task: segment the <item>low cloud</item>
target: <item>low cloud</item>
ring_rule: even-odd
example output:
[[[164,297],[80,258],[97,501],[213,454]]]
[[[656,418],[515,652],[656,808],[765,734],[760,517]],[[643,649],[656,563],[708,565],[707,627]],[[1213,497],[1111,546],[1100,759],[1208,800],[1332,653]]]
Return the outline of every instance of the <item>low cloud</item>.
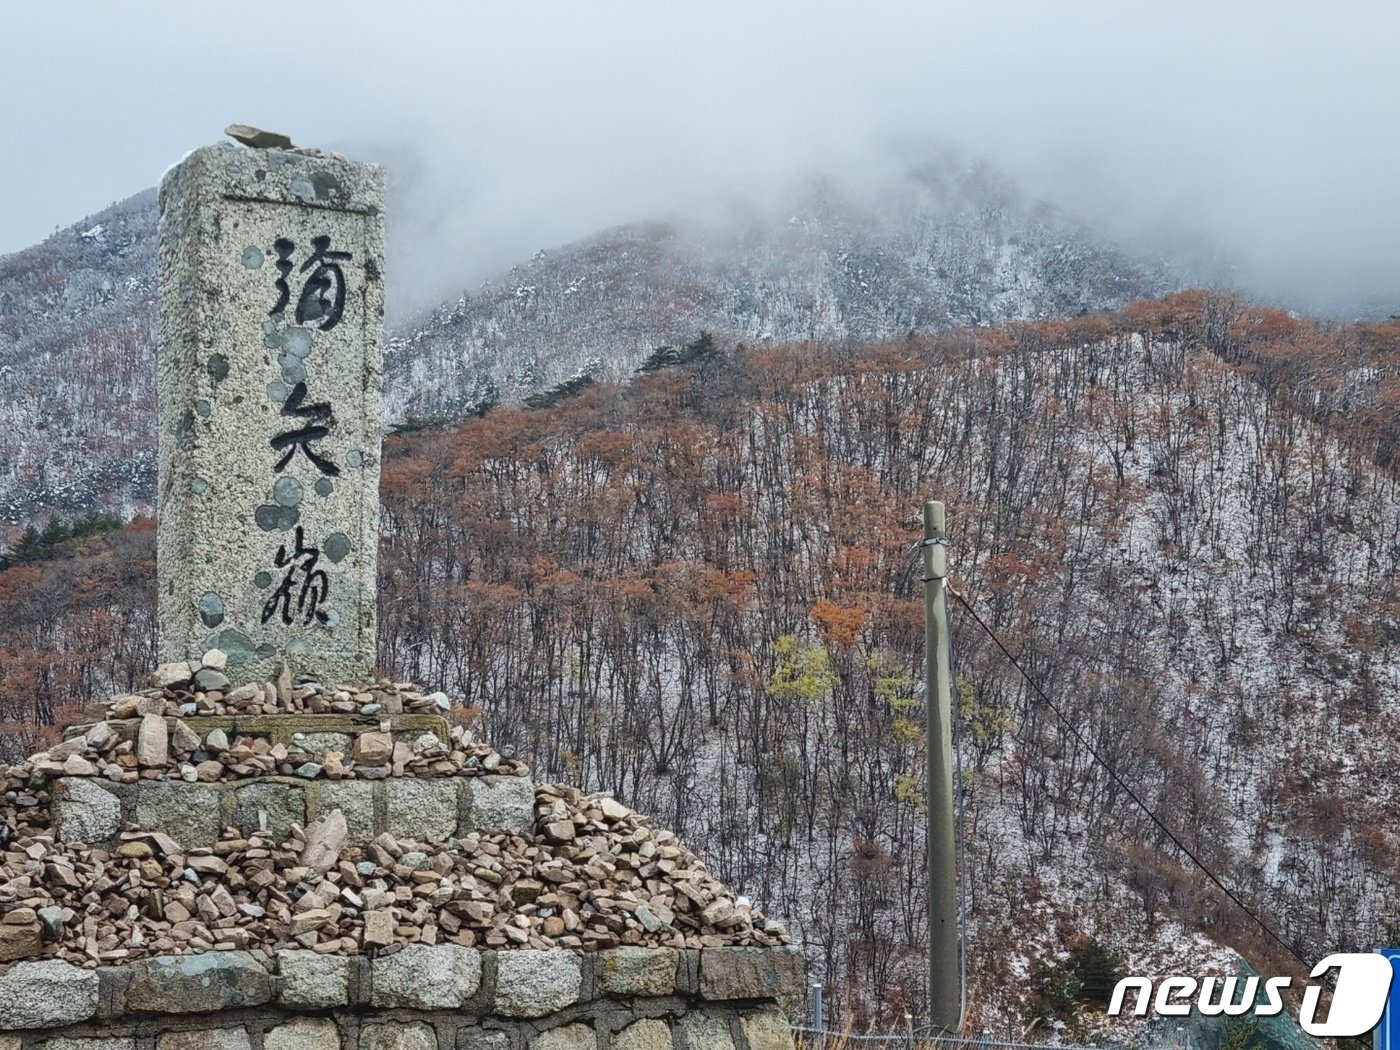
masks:
[[[228,121],[249,122],[391,165],[398,301],[412,307],[472,284],[533,253],[614,223],[705,208],[732,195],[771,196],[812,173],[872,185],[911,150],[935,143],[999,166],[1016,182],[1140,250],[1232,263],[1234,280],[1253,294],[1307,310],[1346,314],[1400,310],[1400,210],[1392,185],[1400,158],[1392,106],[1400,93],[1400,68],[1390,55],[1400,16],[1385,5],[1176,4],[1152,7],[1114,3],[772,3],[466,5],[446,3],[388,6],[357,0],[312,14],[265,1],[214,10],[149,2],[118,6],[72,1],[11,10],[0,52],[1,130],[9,163],[0,168],[0,251],[12,251],[147,185],[190,146],[216,140]]]

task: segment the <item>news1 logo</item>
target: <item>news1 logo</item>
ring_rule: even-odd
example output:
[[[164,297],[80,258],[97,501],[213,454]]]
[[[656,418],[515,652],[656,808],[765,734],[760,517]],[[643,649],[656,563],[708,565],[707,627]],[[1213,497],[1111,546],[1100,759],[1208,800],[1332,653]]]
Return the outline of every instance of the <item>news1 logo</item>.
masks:
[[[1383,949],[1373,953],[1336,953],[1325,958],[1311,970],[1297,1017],[1305,1033],[1317,1037],[1358,1037],[1374,1030],[1374,1050],[1400,1050],[1400,982],[1393,980],[1400,949]],[[1255,975],[1244,979],[1241,996],[1239,978],[1168,976],[1155,983],[1144,976],[1123,978],[1114,989],[1108,1010],[1110,1017],[1121,1014],[1129,990],[1138,993],[1132,1014],[1143,1017],[1150,1009],[1160,1016],[1186,1016],[1194,1009],[1204,1016],[1253,1014],[1260,1017],[1275,1016],[1283,1010],[1282,990],[1291,986],[1291,977],[1271,977],[1263,982],[1264,1002],[1256,1002],[1262,979]],[[1336,978],[1325,1020],[1318,1019],[1322,987],[1314,981],[1334,971]]]

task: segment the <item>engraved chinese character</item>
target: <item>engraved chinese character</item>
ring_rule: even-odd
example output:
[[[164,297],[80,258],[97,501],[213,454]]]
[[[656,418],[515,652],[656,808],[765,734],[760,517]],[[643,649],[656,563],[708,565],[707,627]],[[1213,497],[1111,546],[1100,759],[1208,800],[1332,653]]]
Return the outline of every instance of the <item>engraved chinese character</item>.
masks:
[[[289,553],[285,542],[280,546],[275,557],[276,567],[286,570],[282,581],[262,608],[261,623],[266,624],[275,617],[279,617],[284,625],[291,625],[296,617],[301,617],[303,623],[328,623],[328,614],[320,607],[328,600],[329,578],[324,570],[316,568],[320,553],[317,547],[304,545],[303,527],[299,525],[295,529],[295,549]],[[293,611],[293,599],[295,595],[295,617]]]
[[[335,327],[342,317],[346,296],[346,285],[344,273],[339,263],[353,258],[350,252],[330,251],[330,236],[323,235],[312,238],[314,253],[299,269],[303,274],[314,265],[314,269],[306,279],[297,305],[296,318],[298,325],[320,319],[319,329],[325,332]]]
[[[287,279],[294,266],[290,258],[295,249],[294,242],[284,237],[273,242],[277,260],[274,265],[279,273],[275,286],[279,294],[278,300],[269,312],[269,316],[280,316],[290,300],[290,291]]]
[[[335,327],[342,318],[347,294],[346,279],[341,263],[353,259],[352,252],[331,251],[329,235],[319,235],[312,238],[312,253],[299,269],[298,273],[307,274],[298,298],[295,316],[297,325],[320,320],[318,328],[326,332]],[[278,297],[268,316],[281,317],[290,301],[291,291],[288,279],[295,265],[292,260],[297,245],[290,238],[280,237],[273,244],[276,260],[274,265],[279,275],[275,283]]]
[[[308,421],[304,426],[275,435],[270,440],[271,447],[283,454],[273,467],[277,473],[286,468],[298,449],[324,474],[333,477],[340,476],[339,467],[312,448],[311,443],[327,436],[334,419],[329,403],[325,401],[303,406],[307,391],[306,382],[297,382],[287,397],[281,412],[282,416],[297,417]]]

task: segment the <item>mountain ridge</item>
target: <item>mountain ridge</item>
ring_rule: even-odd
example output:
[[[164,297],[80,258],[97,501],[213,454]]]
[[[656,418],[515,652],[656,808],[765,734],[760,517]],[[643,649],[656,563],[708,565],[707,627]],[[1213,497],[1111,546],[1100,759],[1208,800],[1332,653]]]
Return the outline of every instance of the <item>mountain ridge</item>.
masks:
[[[581,374],[619,380],[661,344],[684,344],[706,329],[729,343],[860,342],[960,325],[1089,311],[1119,305],[1181,284],[1165,264],[1141,262],[1102,243],[1049,206],[1025,202],[986,170],[934,165],[864,201],[826,182],[805,185],[784,207],[732,208],[717,222],[651,221],[616,227],[536,256],[469,292],[395,323],[385,337],[385,425],[412,419],[457,420],[496,400],[512,403]],[[14,528],[56,513],[67,517],[108,509],[128,516],[150,508],[154,486],[157,221],[154,190],[147,190],[55,233],[40,244],[0,259],[0,399],[9,407],[0,419],[0,520]]]

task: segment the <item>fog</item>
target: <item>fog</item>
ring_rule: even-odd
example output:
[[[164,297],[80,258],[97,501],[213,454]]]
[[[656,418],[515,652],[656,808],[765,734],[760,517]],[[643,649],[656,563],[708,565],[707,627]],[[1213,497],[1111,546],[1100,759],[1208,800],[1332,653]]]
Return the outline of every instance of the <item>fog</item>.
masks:
[[[911,156],[946,150],[996,166],[1028,194],[1049,200],[1135,250],[1230,262],[1229,279],[1252,294],[1316,313],[1400,313],[1400,197],[1392,187],[1400,166],[1400,66],[1392,56],[1400,15],[1386,4],[1124,3],[779,2],[462,4],[345,2],[317,7],[255,2],[221,6],[57,1],[7,8],[0,38],[0,252],[13,251],[157,181],[164,168],[235,121],[288,132],[298,142],[388,163],[391,171],[391,265],[401,310],[473,284],[535,253],[616,223],[702,210],[734,196],[777,200],[795,182],[816,173],[855,189],[878,185]]]

